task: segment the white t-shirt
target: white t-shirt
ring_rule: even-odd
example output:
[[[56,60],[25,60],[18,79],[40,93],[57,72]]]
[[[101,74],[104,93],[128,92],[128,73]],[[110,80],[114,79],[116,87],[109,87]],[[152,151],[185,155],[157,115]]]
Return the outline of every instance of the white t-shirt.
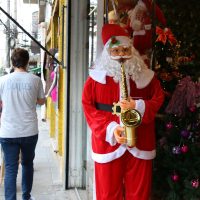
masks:
[[[38,134],[38,122],[36,110],[36,103],[38,98],[43,98],[45,97],[41,79],[35,75],[25,72],[13,72],[13,73],[0,77],[0,101],[2,101],[2,106],[3,108],[1,118],[0,137],[5,138],[15,138],[32,136]]]

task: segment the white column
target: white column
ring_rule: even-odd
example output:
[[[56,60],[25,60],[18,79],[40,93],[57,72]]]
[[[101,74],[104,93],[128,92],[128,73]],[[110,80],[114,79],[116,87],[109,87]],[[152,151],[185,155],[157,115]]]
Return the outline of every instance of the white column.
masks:
[[[41,24],[40,22],[39,32],[40,30],[40,37],[41,45],[45,46],[46,32],[47,27],[47,23],[46,22],[42,22]],[[44,68],[43,64],[44,66],[44,57],[45,53],[44,50],[41,49],[41,59],[40,57],[41,63],[40,62],[41,68],[41,78],[43,86],[44,91],[45,90],[46,84],[44,77],[43,70],[44,72],[43,68]],[[46,121],[46,106],[45,104],[41,106],[41,117],[42,121]]]
[[[86,160],[86,142],[87,138],[86,129],[86,125],[85,120],[82,109],[82,102],[81,104],[82,92],[83,86],[87,72],[88,67],[87,54],[88,50],[87,47],[88,37],[87,30],[88,32],[87,17],[87,0],[71,0],[71,26],[70,30],[71,34],[71,38],[70,43],[71,43],[70,50],[70,65],[70,102],[66,102],[70,104],[69,117],[69,158],[68,187],[85,187],[85,177],[84,160]]]

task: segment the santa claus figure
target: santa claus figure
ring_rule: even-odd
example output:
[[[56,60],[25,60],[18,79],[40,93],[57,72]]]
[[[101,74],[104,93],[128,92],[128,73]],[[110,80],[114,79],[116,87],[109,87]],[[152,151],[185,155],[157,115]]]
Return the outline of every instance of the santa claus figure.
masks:
[[[156,156],[155,143],[155,123],[154,125],[155,116],[163,101],[164,96],[159,82],[156,78],[153,71],[148,68],[141,57],[138,52],[134,47],[128,35],[123,28],[116,24],[105,24],[102,29],[102,38],[105,46],[101,55],[96,61],[94,68],[90,70],[89,76],[84,86],[82,97],[82,102],[85,116],[88,124],[92,132],[92,157],[95,163],[95,194],[94,199],[101,200],[149,200],[151,187],[152,175],[152,160]],[[113,102],[119,102],[122,111],[135,109],[140,113],[142,122],[136,129],[137,138],[136,144],[133,148],[127,144],[127,139],[124,133],[124,128],[121,122],[121,117],[112,114]],[[122,81],[121,66],[121,62],[123,62],[125,73],[125,77],[127,85],[128,99],[122,99],[123,88],[121,82]]]
[[[151,63],[149,61],[152,48],[152,24],[151,20],[153,9],[152,1],[150,0],[139,0],[138,2],[133,9],[128,12],[130,22],[130,26],[132,29],[133,44],[134,46],[139,52],[148,65]],[[164,16],[160,8],[156,5],[155,6],[155,15],[159,22],[164,26],[166,26],[166,21]]]
[[[118,22],[119,21],[117,16],[114,10],[111,10],[108,14],[108,23],[111,24],[117,24]]]

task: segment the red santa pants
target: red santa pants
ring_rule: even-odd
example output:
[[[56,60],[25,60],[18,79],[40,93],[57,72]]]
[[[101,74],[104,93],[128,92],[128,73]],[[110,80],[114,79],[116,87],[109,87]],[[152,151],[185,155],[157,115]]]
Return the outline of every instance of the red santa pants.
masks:
[[[150,196],[152,177],[152,160],[144,160],[136,158],[127,151],[123,156],[111,162],[103,164],[97,163],[95,161],[95,173],[96,195],[96,200],[149,200]]]

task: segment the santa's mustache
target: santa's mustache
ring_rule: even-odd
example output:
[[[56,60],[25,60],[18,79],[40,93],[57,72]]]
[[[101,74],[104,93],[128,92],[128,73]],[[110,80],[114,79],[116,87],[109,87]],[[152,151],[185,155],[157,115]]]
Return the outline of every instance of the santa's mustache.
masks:
[[[126,60],[131,58],[133,56],[131,55],[129,56],[111,56],[109,57],[113,60]]]

